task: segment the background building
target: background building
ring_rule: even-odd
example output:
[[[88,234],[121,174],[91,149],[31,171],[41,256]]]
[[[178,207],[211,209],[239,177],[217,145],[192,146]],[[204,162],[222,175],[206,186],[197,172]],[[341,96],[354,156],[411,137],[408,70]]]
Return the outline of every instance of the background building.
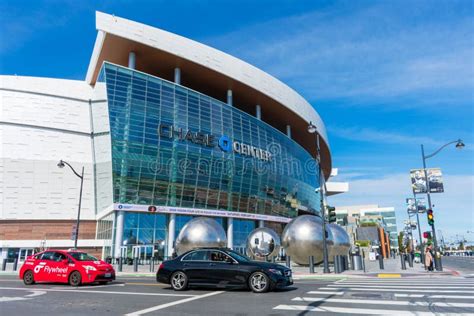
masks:
[[[194,216],[209,216],[215,218],[227,230],[228,246],[243,251],[248,233],[258,226],[269,226],[280,232],[288,221],[299,214],[317,214],[319,210],[318,180],[315,137],[307,132],[309,121],[316,125],[321,141],[321,165],[326,179],[331,175],[332,161],[324,123],[311,105],[296,92],[272,76],[234,57],[186,38],[136,22],[98,12],[96,23],[98,32],[85,81],[11,76],[0,76],[0,95],[2,106],[0,129],[2,147],[0,169],[0,245],[3,257],[24,259],[27,254],[38,248],[68,248],[72,246],[71,234],[76,216],[80,180],[67,169],[58,169],[57,164],[61,158],[77,169],[84,167],[85,176],[78,247],[101,256],[130,256],[132,251],[144,258],[170,256],[179,230]],[[347,191],[344,185],[334,184],[337,188],[330,189],[329,195]]]
[[[391,248],[398,248],[398,234],[395,211],[393,207],[380,207],[377,205],[357,205],[355,206],[340,206],[336,207],[336,214],[337,224],[348,227],[348,231],[354,243],[355,240],[373,240],[371,239],[367,239],[367,236],[357,236],[357,228],[364,226],[369,227],[363,223],[374,223],[378,227],[382,228],[388,235],[389,242]],[[377,232],[370,238],[374,238],[380,234]],[[359,230],[360,233],[363,230]]]

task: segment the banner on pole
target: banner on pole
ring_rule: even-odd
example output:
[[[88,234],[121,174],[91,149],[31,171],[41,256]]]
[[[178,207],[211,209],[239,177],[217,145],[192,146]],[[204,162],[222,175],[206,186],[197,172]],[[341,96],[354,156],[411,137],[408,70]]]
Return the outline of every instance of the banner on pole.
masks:
[[[423,169],[411,169],[410,174],[413,192],[414,194],[427,193],[427,188],[429,185],[430,193],[440,193],[444,192],[443,182],[442,177],[441,168],[427,168],[428,186],[425,174]]]

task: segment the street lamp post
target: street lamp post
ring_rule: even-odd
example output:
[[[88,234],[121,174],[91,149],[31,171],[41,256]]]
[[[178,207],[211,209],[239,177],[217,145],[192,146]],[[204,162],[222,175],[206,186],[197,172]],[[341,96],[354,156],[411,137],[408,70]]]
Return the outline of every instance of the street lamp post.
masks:
[[[432,209],[431,199],[430,194],[429,180],[427,176],[426,160],[436,155],[443,149],[448,146],[452,144],[456,144],[456,149],[461,149],[465,146],[461,139],[450,142],[442,146],[436,151],[429,155],[425,155],[423,143],[421,146],[421,150],[423,163],[424,175],[426,183],[426,187],[427,193],[426,191],[428,202],[428,209]],[[441,257],[437,255],[438,250],[439,252],[438,246],[435,227],[434,222],[431,226],[434,245],[435,251],[434,261],[435,265],[435,269],[438,271],[443,271]]]
[[[60,160],[58,164],[56,165],[60,168],[64,168],[65,164],[66,165],[72,170],[75,175],[81,179],[80,191],[79,198],[78,211],[77,215],[76,226],[74,242],[74,248],[77,249],[78,236],[79,232],[80,218],[81,205],[82,197],[83,186],[84,176],[84,167],[82,167],[82,171],[81,174],[77,173],[74,169],[70,164],[63,160]]]
[[[424,250],[422,237],[420,224],[419,217],[419,213],[418,200],[416,199],[416,195],[414,194],[415,211],[416,215],[417,225],[419,238],[420,254],[421,262],[423,265],[425,261],[424,254]],[[407,210],[409,218],[411,217],[409,210]]]
[[[323,273],[330,273],[329,267],[328,254],[327,242],[326,229],[326,220],[324,200],[325,190],[326,186],[324,177],[321,166],[321,159],[320,146],[319,135],[317,132],[317,127],[310,122],[308,126],[308,132],[311,134],[315,134],[316,139],[317,151],[317,158],[319,174],[319,179],[320,187],[319,191],[320,195],[320,204],[321,214],[323,222]]]

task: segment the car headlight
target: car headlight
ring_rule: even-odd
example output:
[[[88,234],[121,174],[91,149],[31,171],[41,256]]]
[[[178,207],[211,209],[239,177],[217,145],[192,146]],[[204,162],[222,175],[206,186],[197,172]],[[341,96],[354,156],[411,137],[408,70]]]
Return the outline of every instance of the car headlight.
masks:
[[[97,269],[93,266],[87,265],[89,266],[84,266],[85,269],[91,271],[97,271]]]
[[[279,275],[283,275],[282,271],[277,269],[268,269],[269,272],[275,274]]]

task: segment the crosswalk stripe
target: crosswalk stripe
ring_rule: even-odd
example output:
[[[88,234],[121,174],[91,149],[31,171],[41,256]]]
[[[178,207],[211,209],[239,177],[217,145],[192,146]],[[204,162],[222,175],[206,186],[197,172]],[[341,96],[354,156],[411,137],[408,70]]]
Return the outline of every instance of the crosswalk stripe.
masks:
[[[371,300],[365,299],[363,300],[359,299],[337,298],[326,298],[304,297],[297,297],[293,299],[293,301],[314,302],[342,303],[351,304],[359,304],[382,305],[409,306],[414,307],[423,307],[432,306],[441,307],[464,308],[474,308],[474,304],[470,303],[456,303],[434,302],[428,302],[400,301],[378,300]]]
[[[339,291],[343,290],[352,291],[365,291],[367,292],[372,290],[374,291],[395,292],[427,292],[426,290],[415,289],[411,290],[407,289],[395,289],[381,288],[383,287],[377,288],[368,288],[354,287],[342,288],[340,287],[336,288],[328,287],[319,288],[322,290],[330,290]],[[470,294],[474,293],[474,291],[462,290],[436,290],[430,292],[443,293],[463,293]]]
[[[462,280],[456,281],[447,281],[433,280],[431,279],[427,280],[413,279],[409,279],[407,278],[406,280],[396,279],[397,280],[391,279],[387,279],[374,281],[365,279],[361,280],[349,279],[351,280],[345,279],[347,280],[341,280],[335,283],[367,283],[374,284],[395,283],[407,284],[414,283],[421,283],[440,284],[438,283],[447,284],[474,284],[474,281],[466,281]]]
[[[431,316],[436,314],[430,312],[423,312],[415,311],[417,312],[398,310],[372,309],[362,308],[332,307],[315,307],[311,306],[291,305],[284,305],[283,304],[272,308],[277,310],[298,311],[324,312],[326,312],[353,314],[385,315],[410,316],[416,315],[419,316]],[[455,315],[469,315],[471,314],[466,314],[458,313]]]
[[[388,288],[392,289],[405,288],[408,286],[413,289],[466,289],[470,289],[474,290],[474,287],[454,286],[423,286],[401,285],[371,285],[349,284],[344,284],[341,283],[337,284],[332,284],[327,286],[332,287],[352,287],[356,286],[362,288]]]
[[[309,294],[316,294],[314,295],[321,294],[338,295],[342,295],[345,293],[343,292],[339,292],[323,291],[310,291],[306,293]]]
[[[395,293],[394,295],[395,297],[410,298],[434,298],[453,299],[467,299],[474,300],[474,296],[453,295],[434,295],[414,294],[407,294]],[[340,292],[335,292],[338,293]]]

